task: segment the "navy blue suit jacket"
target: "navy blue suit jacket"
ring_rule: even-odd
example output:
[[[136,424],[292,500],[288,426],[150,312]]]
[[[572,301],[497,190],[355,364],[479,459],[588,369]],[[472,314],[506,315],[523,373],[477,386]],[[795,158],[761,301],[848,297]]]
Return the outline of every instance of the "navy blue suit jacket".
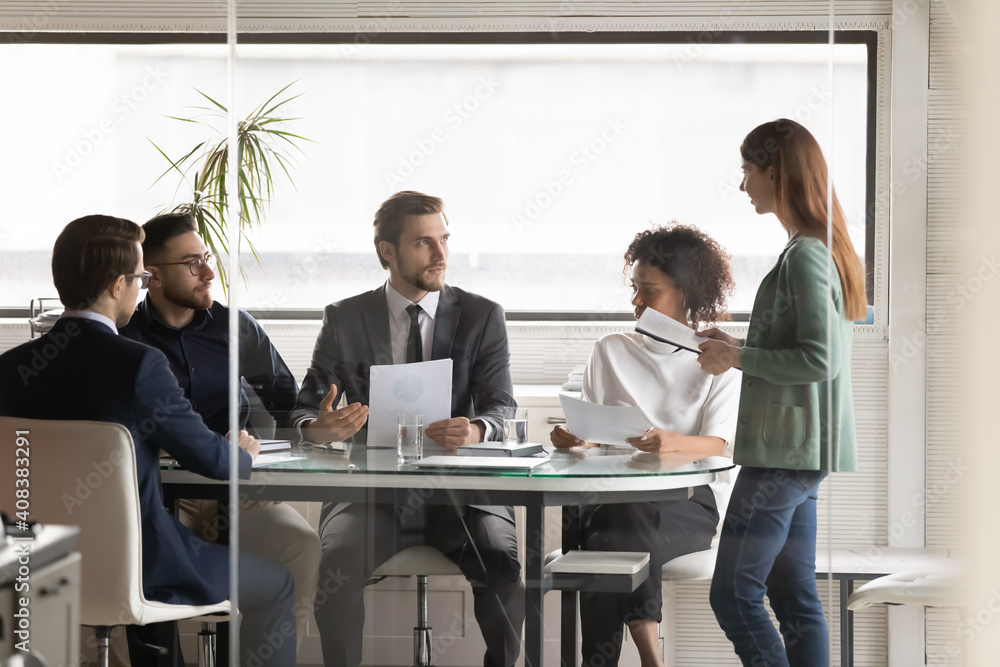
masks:
[[[103,323],[78,318],[62,318],[48,334],[0,354],[0,415],[36,419],[88,420],[120,423],[130,430],[135,447],[142,528],[143,592],[148,599],[177,604],[212,604],[229,598],[228,549],[199,539],[164,509],[159,464],[161,448],[176,458],[183,467],[214,479],[228,479],[230,444],[225,438],[209,430],[191,407],[177,383],[162,352],[112,333]],[[250,477],[251,456],[240,449],[240,477]]]

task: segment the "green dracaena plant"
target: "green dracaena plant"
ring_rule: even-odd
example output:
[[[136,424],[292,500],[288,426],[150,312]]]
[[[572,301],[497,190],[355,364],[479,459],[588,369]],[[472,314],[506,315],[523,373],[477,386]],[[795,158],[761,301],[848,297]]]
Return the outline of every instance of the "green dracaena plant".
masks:
[[[285,116],[282,108],[300,95],[281,97],[294,84],[289,84],[256,107],[237,126],[238,181],[236,210],[241,241],[245,243],[259,264],[260,260],[250,234],[262,225],[267,207],[272,198],[276,178],[283,176],[294,186],[291,170],[295,164],[294,153],[303,153],[300,144],[311,140],[283,129],[299,118]],[[200,90],[194,89],[212,106],[195,106],[199,113],[190,117],[166,116],[174,120],[206,126],[217,136],[213,139],[201,141],[179,159],[172,159],[155,142],[149,141],[171,165],[153,184],[172,173],[179,174],[178,191],[188,183],[192,193],[191,200],[168,208],[162,212],[190,213],[196,221],[199,234],[211,252],[222,254],[230,252],[228,237],[230,220],[226,197],[230,150],[228,132],[224,129],[228,113],[227,108]],[[220,263],[220,277],[224,291],[228,292],[228,281],[224,266]]]

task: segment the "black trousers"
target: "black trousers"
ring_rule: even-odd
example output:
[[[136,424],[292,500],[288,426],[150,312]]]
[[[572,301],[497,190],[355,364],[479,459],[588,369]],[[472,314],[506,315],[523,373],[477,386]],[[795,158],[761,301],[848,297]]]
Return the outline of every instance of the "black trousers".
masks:
[[[294,610],[294,583],[286,567],[241,550],[238,561],[239,575],[239,605],[242,618],[239,622],[234,614],[230,623],[239,625],[239,665],[247,667],[293,667],[296,663],[296,631]],[[130,660],[133,667],[145,667],[155,663],[155,655],[145,651],[132,641],[134,637],[147,644],[156,645],[160,623],[143,626],[132,626],[129,639]],[[179,650],[174,663],[179,667],[185,666]],[[211,544],[209,548],[228,551],[227,547]]]
[[[487,646],[484,664],[488,667],[511,667],[518,657],[524,614],[524,588],[520,575],[515,527],[513,521],[474,508],[445,506],[432,506],[424,508],[425,520],[417,524],[400,517],[399,508],[384,504],[352,504],[335,514],[325,516],[320,526],[322,549],[318,587],[314,607],[326,667],[356,667],[361,664],[364,621],[364,586],[374,570],[400,550],[411,546],[426,545],[435,547],[456,563],[472,585],[475,615]]]
[[[708,549],[717,527],[719,516],[711,489],[707,485],[696,488],[691,498],[686,500],[588,506],[581,508],[581,521],[584,549],[599,551],[629,551],[650,552],[650,577],[630,594],[581,592],[581,621],[583,666],[588,667],[610,667],[618,664],[625,624],[635,620],[662,620],[662,596],[660,570],[665,562],[685,554]]]

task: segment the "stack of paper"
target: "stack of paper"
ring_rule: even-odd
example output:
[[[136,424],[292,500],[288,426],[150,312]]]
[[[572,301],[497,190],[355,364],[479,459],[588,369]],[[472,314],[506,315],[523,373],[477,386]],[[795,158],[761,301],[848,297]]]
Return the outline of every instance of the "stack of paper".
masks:
[[[561,389],[567,391],[582,391],[583,377],[586,365],[582,364],[577,366],[569,373],[567,381],[562,385]]]
[[[261,452],[265,452],[287,450],[291,450],[291,440],[260,439],[259,442]]]
[[[588,551],[572,550],[554,560],[546,567],[551,573],[592,574],[620,574],[631,575],[639,571],[649,560],[649,554],[644,552]]]
[[[548,462],[548,457],[508,457],[464,456],[429,456],[411,463],[413,467],[430,468],[500,469],[523,470],[528,470]]]
[[[488,456],[492,457],[507,456],[531,456],[545,452],[542,445],[537,443],[507,444],[500,442],[493,441],[479,443],[458,447],[455,451],[458,456]]]

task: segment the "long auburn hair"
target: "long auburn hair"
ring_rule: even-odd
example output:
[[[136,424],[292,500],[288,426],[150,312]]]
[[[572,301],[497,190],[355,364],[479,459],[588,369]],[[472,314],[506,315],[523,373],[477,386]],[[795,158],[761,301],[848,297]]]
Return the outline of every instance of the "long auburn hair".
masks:
[[[740,151],[744,160],[762,169],[775,168],[775,213],[781,222],[801,234],[819,239],[826,245],[828,232],[827,188],[828,168],[818,142],[807,129],[795,121],[783,118],[757,126],[749,133],[741,144]],[[854,249],[847,231],[845,216],[834,191],[832,195],[832,256],[840,277],[846,318],[854,320],[865,318],[867,303],[864,268]]]

